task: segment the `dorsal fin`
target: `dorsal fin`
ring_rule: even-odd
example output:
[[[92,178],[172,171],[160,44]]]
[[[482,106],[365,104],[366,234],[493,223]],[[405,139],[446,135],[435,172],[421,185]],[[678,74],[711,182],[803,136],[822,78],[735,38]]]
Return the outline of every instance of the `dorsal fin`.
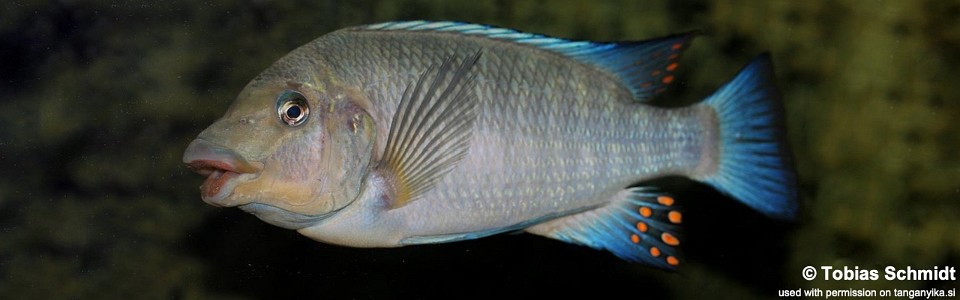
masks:
[[[445,32],[474,35],[528,45],[561,54],[596,66],[614,75],[630,90],[636,100],[646,102],[665,91],[667,86],[675,81],[673,73],[678,67],[677,62],[682,52],[697,33],[691,32],[644,41],[632,41],[607,43],[586,41],[574,41],[491,26],[458,22],[403,21],[382,23],[360,27],[367,30],[400,31],[428,31]]]
[[[457,67],[453,56],[449,57],[438,67],[434,65],[424,72],[417,81],[408,84],[393,118],[383,158],[378,167],[378,172],[389,179],[393,188],[390,208],[399,208],[414,200],[432,187],[463,158],[468,148],[477,113],[477,100],[474,92],[476,72],[470,72],[483,52],[479,51],[472,56],[463,58]]]

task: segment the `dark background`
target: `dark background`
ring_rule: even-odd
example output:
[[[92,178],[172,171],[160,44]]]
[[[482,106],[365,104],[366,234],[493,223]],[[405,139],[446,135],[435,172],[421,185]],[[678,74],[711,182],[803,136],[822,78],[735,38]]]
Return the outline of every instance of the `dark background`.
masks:
[[[505,1],[262,1],[18,1],[0,6],[0,297],[5,299],[186,298],[274,299],[279,298],[402,298],[569,295],[577,291],[600,296],[623,292],[636,298],[774,298],[780,288],[957,288],[959,282],[804,281],[800,270],[807,265],[858,268],[960,266],[960,129],[955,118],[960,115],[960,3],[953,1]],[[698,28],[704,32],[682,58],[676,87],[664,98],[689,103],[707,96],[756,55],[771,50],[787,106],[789,134],[800,172],[801,216],[792,224],[770,220],[706,187],[680,179],[663,180],[685,207],[684,264],[679,272],[665,272],[622,261],[607,253],[524,234],[508,234],[473,241],[392,249],[356,249],[323,244],[267,224],[236,209],[217,209],[201,202],[198,187],[203,179],[181,166],[180,156],[191,139],[224,112],[245,83],[283,54],[327,32],[351,25],[406,19],[457,20],[496,25],[572,39],[640,40]]]

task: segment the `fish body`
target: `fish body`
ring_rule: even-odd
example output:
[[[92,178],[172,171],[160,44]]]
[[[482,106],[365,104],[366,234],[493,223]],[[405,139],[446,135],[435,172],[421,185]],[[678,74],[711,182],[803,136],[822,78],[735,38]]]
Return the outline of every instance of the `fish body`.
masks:
[[[770,216],[790,219],[796,212],[795,175],[783,134],[782,105],[774,85],[768,56],[761,56],[707,100],[687,107],[665,108],[649,104],[673,81],[680,55],[694,35],[681,34],[648,41],[613,43],[571,41],[487,26],[462,23],[413,21],[386,23],[343,29],[323,36],[289,53],[248,84],[225,116],[208,128],[188,147],[183,162],[209,178],[201,188],[204,201],[219,206],[238,206],[266,221],[323,242],[360,247],[388,247],[462,240],[519,230],[613,252],[621,258],[665,268],[676,267],[682,216],[671,196],[644,182],[659,177],[678,175],[704,182]]]

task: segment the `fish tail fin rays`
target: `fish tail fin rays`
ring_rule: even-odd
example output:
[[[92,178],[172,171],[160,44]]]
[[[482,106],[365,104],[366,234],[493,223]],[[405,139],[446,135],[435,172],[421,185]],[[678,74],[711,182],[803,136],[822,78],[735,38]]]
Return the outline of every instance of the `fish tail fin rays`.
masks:
[[[756,58],[739,72],[737,76],[703,102],[715,110],[719,125],[719,150],[716,172],[694,177],[735,198],[761,213],[780,219],[793,219],[798,211],[797,175],[786,139],[784,119],[784,107],[778,90],[773,81],[774,72],[769,55],[765,53]]]
[[[609,251],[618,257],[628,261],[642,263],[663,269],[674,270],[680,265],[679,247],[681,239],[679,232],[679,225],[682,221],[682,214],[678,208],[673,197],[659,192],[650,187],[632,187],[620,192],[610,204],[543,223],[527,229],[528,232],[571,243]]]

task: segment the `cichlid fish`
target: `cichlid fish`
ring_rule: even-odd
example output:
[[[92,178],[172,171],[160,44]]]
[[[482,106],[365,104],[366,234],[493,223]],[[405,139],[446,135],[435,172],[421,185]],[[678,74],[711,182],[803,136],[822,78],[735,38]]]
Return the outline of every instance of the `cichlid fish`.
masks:
[[[673,174],[704,182],[768,216],[789,219],[797,212],[796,176],[784,135],[783,106],[773,82],[772,64],[766,53],[751,61],[735,78],[700,103],[680,108],[662,108],[649,103],[674,81],[680,55],[694,36],[688,33],[646,41],[605,43],[567,40],[488,26],[451,22],[410,21],[386,23],[342,29],[323,36],[287,54],[246,85],[228,111],[188,146],[182,161],[207,178],[201,187],[202,200],[216,206],[236,206],[273,225],[295,230],[318,241],[355,247],[391,247],[472,239],[505,232],[522,231],[609,251],[623,259],[669,269],[678,266],[679,226],[684,220],[673,198],[646,181]]]

